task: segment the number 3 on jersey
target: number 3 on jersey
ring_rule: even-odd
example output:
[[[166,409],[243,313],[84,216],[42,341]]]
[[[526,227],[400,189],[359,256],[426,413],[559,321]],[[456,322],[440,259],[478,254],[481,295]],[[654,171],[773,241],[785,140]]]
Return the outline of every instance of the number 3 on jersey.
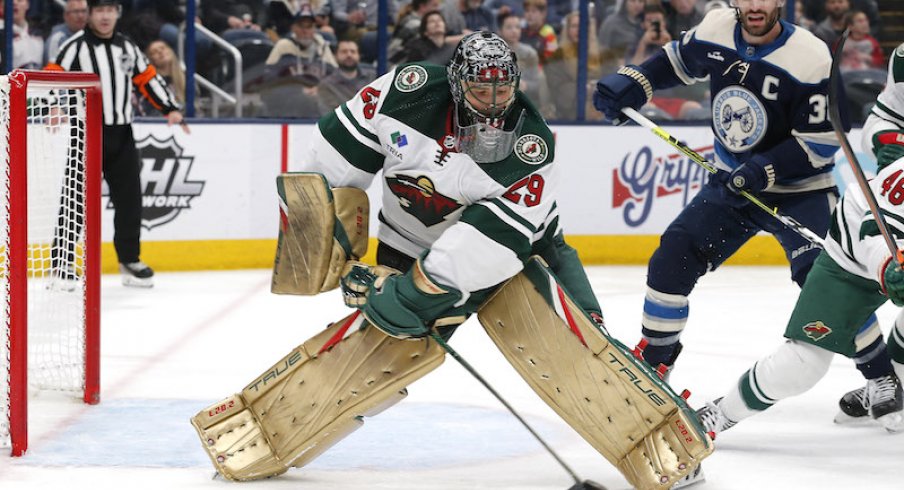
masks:
[[[900,205],[904,200],[904,179],[901,178],[902,170],[897,170],[885,179],[882,181],[882,190],[881,195],[886,197],[889,202],[894,205]]]
[[[545,182],[542,176],[538,175],[530,175],[513,184],[503,196],[516,204],[522,204],[528,207],[532,207],[541,203],[542,195]]]

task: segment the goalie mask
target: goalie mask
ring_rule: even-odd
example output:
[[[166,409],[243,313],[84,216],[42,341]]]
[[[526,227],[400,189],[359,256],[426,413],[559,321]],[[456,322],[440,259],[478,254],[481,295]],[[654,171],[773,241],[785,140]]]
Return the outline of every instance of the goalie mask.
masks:
[[[506,124],[506,117],[515,99],[516,90],[520,80],[520,73],[514,53],[502,38],[490,32],[480,31],[465,36],[459,43],[447,69],[451,92],[455,105],[456,137],[459,151],[469,155],[478,163],[487,163],[501,161],[511,153],[523,119],[523,112],[514,120]]]

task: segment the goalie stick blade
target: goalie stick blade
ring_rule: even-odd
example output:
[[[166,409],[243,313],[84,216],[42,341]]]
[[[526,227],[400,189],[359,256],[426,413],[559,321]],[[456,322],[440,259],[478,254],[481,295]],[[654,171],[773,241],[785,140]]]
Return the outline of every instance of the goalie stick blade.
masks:
[[[590,480],[585,480],[582,482],[577,482],[567,490],[608,490],[605,486]]]

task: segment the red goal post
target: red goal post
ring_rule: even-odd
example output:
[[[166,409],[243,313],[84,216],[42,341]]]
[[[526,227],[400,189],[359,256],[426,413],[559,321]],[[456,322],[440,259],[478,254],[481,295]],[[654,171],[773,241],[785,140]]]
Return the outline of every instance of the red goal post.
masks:
[[[0,333],[0,387],[0,446],[9,445],[13,456],[23,455],[28,446],[28,399],[30,390],[54,390],[74,393],[90,405],[100,402],[100,212],[102,140],[102,96],[98,76],[86,73],[15,70],[0,79],[0,126],[4,170],[1,174],[4,206],[1,233],[5,235],[0,252],[0,273],[5,298]]]

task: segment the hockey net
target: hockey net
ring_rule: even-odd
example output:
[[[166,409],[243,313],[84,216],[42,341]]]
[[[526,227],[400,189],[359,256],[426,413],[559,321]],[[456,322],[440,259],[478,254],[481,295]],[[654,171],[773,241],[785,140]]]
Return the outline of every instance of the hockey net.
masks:
[[[100,217],[101,95],[97,78],[94,74],[16,71],[0,78],[0,195],[0,285],[2,318],[0,336],[0,447],[8,447],[14,457],[24,454],[28,444],[28,396],[41,390],[67,392],[91,404],[99,402],[99,329]]]

